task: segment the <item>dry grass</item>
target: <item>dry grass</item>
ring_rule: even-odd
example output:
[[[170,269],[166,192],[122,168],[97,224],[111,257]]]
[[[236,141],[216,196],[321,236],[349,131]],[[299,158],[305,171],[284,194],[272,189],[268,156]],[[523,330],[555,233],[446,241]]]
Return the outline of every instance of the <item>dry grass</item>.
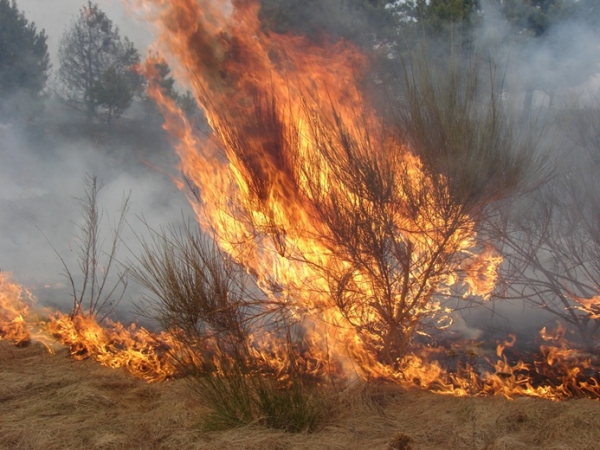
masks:
[[[576,400],[559,403],[522,397],[512,401],[501,398],[455,398],[419,391],[406,391],[394,386],[380,386],[342,395],[337,416],[318,433],[296,434],[275,431],[253,425],[222,432],[202,432],[200,426],[204,415],[208,412],[201,399],[193,396],[183,380],[151,385],[130,377],[123,371],[107,369],[91,361],[77,362],[70,359],[64,349],[50,356],[44,348],[35,345],[25,348],[17,348],[0,341],[0,449],[246,449],[269,450],[300,449],[396,449],[395,443],[404,442],[404,450],[455,449],[517,450],[522,449],[596,450],[600,441],[600,401]],[[402,434],[410,438],[410,444],[399,438]]]

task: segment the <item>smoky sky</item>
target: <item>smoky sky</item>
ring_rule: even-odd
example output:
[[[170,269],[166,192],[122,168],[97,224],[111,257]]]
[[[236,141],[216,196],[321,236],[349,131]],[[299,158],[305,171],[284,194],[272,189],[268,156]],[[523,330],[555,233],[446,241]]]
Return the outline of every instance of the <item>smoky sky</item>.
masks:
[[[60,41],[71,21],[78,13],[81,7],[87,4],[87,0],[17,0],[18,9],[23,11],[28,20],[34,22],[39,30],[44,29],[48,38],[49,53],[56,69],[57,63],[57,54]],[[119,29],[122,37],[126,36],[134,43],[143,56],[147,47],[152,41],[149,29],[141,22],[134,19],[126,10],[121,0],[97,0],[92,3],[97,3]]]
[[[154,228],[180,223],[192,216],[189,204],[184,194],[177,189],[166,173],[154,166],[157,157],[166,172],[174,173],[176,161],[172,147],[166,142],[151,155],[141,146],[131,142],[106,143],[106,132],[98,132],[85,138],[67,129],[81,127],[82,121],[73,120],[73,114],[55,101],[47,104],[45,114],[53,116],[49,129],[64,120],[60,134],[49,136],[38,130],[42,137],[35,138],[31,129],[0,123],[0,270],[13,272],[16,280],[33,289],[42,302],[67,309],[70,301],[62,266],[57,251],[76,274],[78,270],[76,252],[78,227],[82,219],[81,206],[77,199],[84,195],[84,178],[86,174],[96,174],[105,185],[99,196],[100,206],[104,212],[104,230],[110,229],[110,220],[117,218],[123,197],[131,193],[132,208],[128,216],[128,225],[122,237],[124,246],[117,259],[124,262],[140,248],[138,236],[147,232],[141,218]],[[546,37],[535,40],[517,39],[506,20],[486,2],[484,28],[479,41],[499,58],[501,64],[508,61],[511,65],[507,78],[519,106],[526,86],[538,83],[533,103],[548,106],[549,93],[559,96],[555,105],[574,94],[582,98],[598,90],[600,69],[598,36],[584,25],[576,22],[565,23],[551,31]],[[51,78],[58,68],[57,54],[60,40],[74,17],[87,0],[17,0],[17,6],[38,28],[46,31],[52,64]],[[143,56],[153,40],[151,26],[129,15],[121,0],[96,0],[97,4],[119,28],[121,36],[130,38]],[[117,126],[134,118],[135,111],[127,111]],[[581,79],[575,77],[584,73],[591,74]],[[160,122],[147,125],[160,128]]]
[[[87,126],[81,116],[68,108],[52,95],[53,78],[58,68],[57,53],[60,40],[73,19],[88,0],[17,0],[17,6],[39,30],[45,29],[52,64],[49,83],[50,95],[41,118],[33,124],[0,124],[0,270],[12,273],[16,281],[31,289],[41,302],[67,311],[71,304],[70,291],[58,253],[80,283],[77,250],[79,230],[83,217],[80,199],[85,196],[85,174],[95,175],[103,185],[98,200],[103,217],[100,236],[109,244],[111,226],[118,217],[124,196],[131,195],[131,206],[117,259],[119,264],[139,255],[140,245],[139,238],[148,232],[145,222],[155,230],[190,219],[190,204],[169,177],[176,176],[176,157],[172,147],[167,140],[147,145],[148,139],[120,139],[128,134],[122,130],[112,142],[109,128],[98,123],[90,132],[80,132],[81,127]],[[121,36],[130,38],[143,56],[152,39],[148,28],[128,15],[120,0],[97,0],[97,4],[119,28]],[[161,120],[145,121],[133,107],[115,125],[116,129],[136,122],[144,125],[131,133],[157,133],[161,128]],[[131,282],[121,311],[131,310],[130,300],[138,294]]]
[[[111,230],[119,216],[123,199],[129,195],[131,204],[126,226],[120,237],[121,246],[116,258],[117,265],[126,264],[141,253],[140,237],[149,235],[148,225],[155,230],[172,225],[180,225],[183,220],[190,220],[190,207],[185,195],[173,183],[171,176],[176,176],[176,161],[168,141],[150,146],[133,138],[129,142],[107,143],[108,133],[101,127],[88,136],[70,132],[85,124],[63,106],[52,103],[45,108],[52,110],[55,122],[48,120],[36,127],[43,126],[53,131],[60,129],[58,135],[49,135],[47,130],[33,129],[6,124],[0,124],[0,227],[0,270],[11,272],[16,281],[31,289],[41,302],[67,311],[71,302],[70,289],[59,255],[64,259],[79,286],[81,282],[79,264],[80,260],[77,255],[80,231],[84,216],[80,199],[85,197],[85,175],[96,175],[103,186],[99,193],[98,202],[102,216],[100,240],[106,243],[100,253],[102,264],[98,267],[102,272],[107,261],[104,252],[109,250]],[[140,290],[130,282],[127,295],[119,308],[124,312],[132,311],[131,302]],[[133,120],[130,114],[120,118],[122,126]],[[41,132],[41,137],[31,136]],[[153,125],[160,128],[160,122]]]

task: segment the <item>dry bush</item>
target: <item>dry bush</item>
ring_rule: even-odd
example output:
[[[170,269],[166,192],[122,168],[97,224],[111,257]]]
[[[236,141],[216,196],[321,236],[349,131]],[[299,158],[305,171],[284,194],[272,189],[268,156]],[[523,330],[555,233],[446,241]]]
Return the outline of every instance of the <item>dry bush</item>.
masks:
[[[600,215],[600,199],[595,173],[579,168],[559,175],[550,185],[517,208],[513,208],[501,228],[503,250],[505,261],[503,275],[507,298],[524,300],[529,304],[551,314],[576,332],[577,341],[592,350],[597,344],[600,333],[600,231],[597,220]]]
[[[152,241],[141,238],[143,253],[137,260],[137,266],[132,271],[132,277],[152,294],[144,297],[140,313],[155,320],[165,329],[179,338],[185,350],[192,356],[205,354],[207,342],[217,342],[224,354],[240,354],[240,359],[247,353],[248,319],[253,317],[248,278],[244,271],[231,260],[223,255],[212,241],[187,225],[183,230],[170,229],[157,232],[151,230]]]
[[[271,319],[270,329],[278,321],[252,291],[252,280],[231,258],[223,254],[214,243],[188,225],[182,230],[172,229],[153,234],[152,242],[143,241],[143,254],[138,259],[138,267],[132,270],[133,278],[152,293],[146,297],[141,313],[157,321],[176,338],[178,344],[172,353],[181,371],[190,377],[190,385],[210,406],[213,411],[205,416],[205,428],[218,429],[254,423],[291,432],[312,431],[321,426],[328,407],[320,389],[307,385],[298,372],[294,359],[297,355],[293,352],[287,352],[288,364],[273,371],[264,363],[259,342],[254,343],[251,328],[261,328],[263,315]]]
[[[76,254],[78,263],[80,280],[57,250],[50,244],[63,265],[65,276],[69,282],[73,299],[72,318],[81,314],[93,316],[100,322],[110,314],[122,299],[127,287],[128,268],[123,269],[116,273],[116,278],[111,278],[117,264],[116,258],[122,232],[130,204],[130,196],[124,196],[117,221],[113,223],[108,242],[102,235],[101,225],[104,215],[98,204],[98,195],[103,187],[95,175],[87,175],[84,179],[85,187],[85,197],[78,199],[81,205],[83,222],[79,226],[79,233],[75,236],[77,244]]]
[[[403,95],[394,106],[394,128],[376,127],[358,113],[351,130],[341,118],[334,122],[316,121],[311,135],[319,150],[319,156],[304,165],[303,179],[307,179],[307,195],[326,230],[320,238],[331,252],[332,263],[322,267],[307,258],[328,283],[333,303],[360,335],[379,361],[391,363],[404,354],[414,334],[440,325],[440,296],[486,295],[485,289],[459,287],[455,280],[474,275],[467,270],[476,260],[485,267],[486,237],[478,238],[481,224],[491,216],[499,202],[523,193],[542,181],[544,170],[536,151],[538,135],[519,128],[502,102],[494,70],[489,68],[490,83],[484,83],[482,69],[474,64],[466,69],[457,61],[434,62],[422,52],[411,59],[404,72]],[[472,237],[473,241],[465,249],[465,242]]]

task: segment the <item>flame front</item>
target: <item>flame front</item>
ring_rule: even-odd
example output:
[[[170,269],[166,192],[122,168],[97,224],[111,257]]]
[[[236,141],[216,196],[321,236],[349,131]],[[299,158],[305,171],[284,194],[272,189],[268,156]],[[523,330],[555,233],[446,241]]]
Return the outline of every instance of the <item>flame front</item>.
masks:
[[[394,131],[377,115],[361,88],[368,66],[366,58],[348,42],[316,44],[303,37],[266,33],[258,20],[259,4],[253,1],[148,0],[136,2],[159,28],[162,51],[176,58],[178,71],[191,85],[213,131],[209,138],[198,137],[171,100],[155,85],[149,89],[165,113],[169,133],[177,138],[182,173],[197,188],[198,198],[193,202],[201,227],[215,239],[220,248],[252,274],[271,305],[283,305],[292,315],[309,323],[308,343],[315,351],[338,358],[348,357],[368,372],[378,372],[404,354],[415,331],[425,332],[424,325],[441,327],[450,323],[449,310],[442,307],[439,296],[451,293],[486,297],[494,286],[499,258],[478,243],[474,222],[451,197],[443,176],[428,171]],[[155,60],[147,63],[150,79]]]
[[[97,322],[95,317],[79,315],[72,316],[58,312],[53,312],[35,307],[37,302],[31,293],[13,281],[8,273],[0,272],[0,338],[10,341],[19,346],[29,345],[31,341],[41,342],[52,353],[58,342],[68,346],[71,354],[76,359],[91,358],[110,368],[124,368],[134,375],[149,381],[162,381],[175,375],[175,366],[169,355],[177,350],[178,344],[171,336],[165,333],[154,335],[143,328],[132,325],[127,327],[118,322],[108,322],[102,325]]]
[[[568,348],[560,334],[543,333],[546,342],[537,361],[525,363],[512,350],[515,340],[499,344],[496,357],[480,353],[479,346],[463,351],[412,346],[411,337],[450,325],[452,311],[442,303],[444,296],[490,296],[500,259],[476,234],[476,223],[452,197],[444,177],[430,170],[372,108],[361,88],[368,66],[365,56],[346,42],[318,45],[302,37],[271,34],[260,26],[257,3],[249,0],[128,0],[146,11],[159,28],[162,50],[178,60],[178,72],[191,86],[213,132],[207,137],[200,136],[155,82],[149,90],[164,111],[168,133],[177,138],[182,173],[198,191],[191,198],[200,224],[221,249],[250,274],[261,294],[262,317],[274,317],[283,311],[289,324],[301,324],[301,353],[290,363],[286,337],[272,329],[257,327],[250,336],[252,357],[268,372],[281,374],[286,364],[302,364],[302,374],[379,377],[452,395],[528,395],[556,399],[577,395],[600,397],[597,373],[588,375],[599,363]],[[123,367],[152,382],[176,375],[178,358],[213,357],[219,348],[211,339],[191,344],[173,334],[154,335],[141,328],[114,323],[99,325],[91,316],[55,314],[42,323],[31,318],[25,291],[3,276],[0,280],[0,337],[26,344],[35,325],[67,345],[75,358],[91,357],[112,368]],[[582,308],[594,317],[599,305],[596,299],[578,301]],[[150,79],[157,60],[150,59],[146,69]]]
[[[30,325],[27,324],[26,319],[29,315],[30,309],[32,305],[32,298],[30,293],[17,284],[12,281],[10,275],[4,272],[0,272],[0,339],[5,339],[13,342],[17,345],[23,345],[28,343],[31,339],[30,330]]]

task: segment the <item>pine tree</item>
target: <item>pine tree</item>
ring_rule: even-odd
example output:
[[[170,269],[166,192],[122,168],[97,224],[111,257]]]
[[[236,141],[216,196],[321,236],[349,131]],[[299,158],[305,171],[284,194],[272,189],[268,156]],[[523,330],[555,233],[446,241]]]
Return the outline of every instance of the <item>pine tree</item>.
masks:
[[[28,119],[40,112],[43,105],[43,91],[46,85],[50,63],[46,42],[47,38],[43,30],[38,32],[34,23],[30,23],[18,9],[15,1],[0,0],[0,116],[3,120]]]
[[[88,0],[87,6],[82,7],[78,15],[64,35],[60,44],[59,53],[60,68],[58,73],[61,84],[60,95],[71,107],[86,113],[87,120],[92,121],[99,113],[103,113],[108,121],[120,115],[123,111],[125,105],[129,106],[133,95],[141,90],[143,83],[141,78],[131,69],[140,62],[139,53],[128,39],[120,37],[118,27],[114,27],[112,22],[97,5]],[[117,99],[113,96],[118,94],[125,96]],[[123,87],[126,80],[127,90]]]

